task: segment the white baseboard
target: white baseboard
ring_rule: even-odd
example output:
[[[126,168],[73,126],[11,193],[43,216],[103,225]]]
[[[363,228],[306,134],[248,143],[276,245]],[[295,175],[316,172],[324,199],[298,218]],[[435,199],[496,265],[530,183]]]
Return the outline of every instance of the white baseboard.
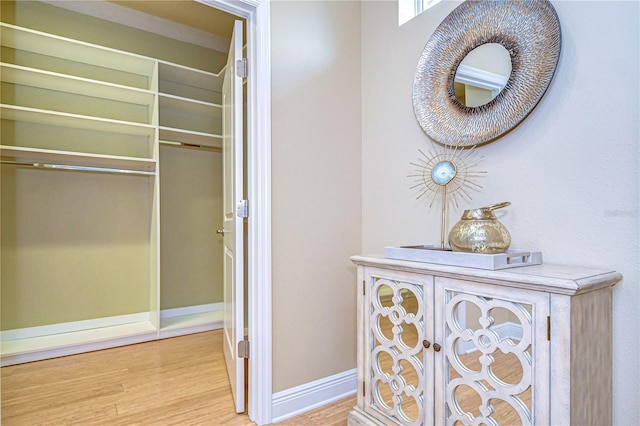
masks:
[[[182,308],[169,309],[161,311],[161,324],[158,336],[161,339],[214,330],[223,328],[223,303],[213,303],[211,304],[191,306]]]
[[[0,365],[5,366],[70,355],[172,337],[222,328],[222,302],[160,311],[161,325],[159,329],[150,319],[152,314],[147,312],[33,327],[9,330],[0,332]]]
[[[70,355],[149,341],[157,338],[157,328],[149,321],[89,329],[14,340],[3,340],[1,344],[1,365],[5,366]]]
[[[218,303],[214,303],[198,305],[169,309],[165,309],[161,310],[161,319],[192,315],[205,313],[222,311],[223,307],[223,303],[222,302]]]
[[[341,373],[311,382],[273,394],[272,405],[272,422],[277,423],[300,414],[347,397],[356,393],[357,383],[357,370],[353,369]]]
[[[34,338],[88,330],[106,327],[112,327],[127,324],[145,322],[150,320],[150,312],[143,312],[141,313],[122,315],[70,322],[8,330],[0,332],[0,341],[9,341]]]

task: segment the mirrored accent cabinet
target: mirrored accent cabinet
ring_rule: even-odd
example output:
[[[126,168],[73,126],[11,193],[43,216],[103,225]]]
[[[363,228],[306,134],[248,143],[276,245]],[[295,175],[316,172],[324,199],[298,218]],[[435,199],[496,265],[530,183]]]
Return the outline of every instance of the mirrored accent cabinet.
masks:
[[[612,312],[612,288],[623,278],[616,272],[550,265],[530,266],[499,271],[492,271],[355,255],[352,260],[358,267],[358,309],[357,313],[358,341],[358,385],[357,404],[348,416],[348,425],[506,425],[611,424]]]

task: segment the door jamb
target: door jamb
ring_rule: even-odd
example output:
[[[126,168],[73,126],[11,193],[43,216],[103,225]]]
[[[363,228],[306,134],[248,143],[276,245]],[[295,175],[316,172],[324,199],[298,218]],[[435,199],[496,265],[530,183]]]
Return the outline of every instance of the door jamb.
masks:
[[[270,424],[272,420],[272,313],[271,305],[272,289],[271,236],[271,77],[270,54],[270,0],[195,0],[202,3],[246,19],[248,72],[247,89],[247,182],[249,206],[248,229],[248,255],[246,260],[248,268],[248,331],[251,350],[249,361],[248,414],[250,419],[260,425]]]

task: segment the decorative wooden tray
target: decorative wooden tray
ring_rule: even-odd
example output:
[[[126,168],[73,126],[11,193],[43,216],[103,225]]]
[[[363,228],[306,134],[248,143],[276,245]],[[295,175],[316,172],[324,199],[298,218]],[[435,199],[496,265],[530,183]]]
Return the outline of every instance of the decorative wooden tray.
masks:
[[[542,264],[542,253],[538,251],[514,250],[509,250],[505,253],[495,254],[486,254],[459,252],[455,252],[448,248],[442,250],[439,246],[431,245],[426,245],[422,246],[413,246],[385,247],[384,254],[386,258],[419,262],[440,264],[491,270],[495,270]]]

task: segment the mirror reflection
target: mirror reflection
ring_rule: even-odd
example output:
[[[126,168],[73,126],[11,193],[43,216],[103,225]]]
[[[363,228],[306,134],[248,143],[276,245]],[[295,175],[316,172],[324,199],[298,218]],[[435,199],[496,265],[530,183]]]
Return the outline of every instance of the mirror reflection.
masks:
[[[506,85],[512,70],[510,55],[504,46],[498,43],[488,43],[477,47],[467,54],[456,70],[454,82],[454,92],[457,99],[464,105],[468,107],[477,107],[488,103],[498,95]]]
[[[447,322],[447,330],[452,343],[451,350],[446,354],[447,374],[447,392],[451,392],[452,398],[447,401],[448,416],[463,413],[476,420],[485,418],[487,411],[497,424],[522,424],[521,415],[532,412],[531,361],[532,357],[530,341],[525,338],[525,327],[530,331],[531,305],[451,292],[452,298],[448,308],[452,313]],[[473,374],[474,381],[463,380]]]
[[[424,357],[423,333],[417,326],[415,321],[423,321],[421,304],[422,294],[419,287],[409,288],[400,288],[394,283],[378,285],[370,305],[375,326],[372,333],[373,345],[371,356],[371,394],[370,405],[378,411],[384,412],[401,424],[416,423],[422,416],[422,401],[421,379],[424,375],[423,361]]]

